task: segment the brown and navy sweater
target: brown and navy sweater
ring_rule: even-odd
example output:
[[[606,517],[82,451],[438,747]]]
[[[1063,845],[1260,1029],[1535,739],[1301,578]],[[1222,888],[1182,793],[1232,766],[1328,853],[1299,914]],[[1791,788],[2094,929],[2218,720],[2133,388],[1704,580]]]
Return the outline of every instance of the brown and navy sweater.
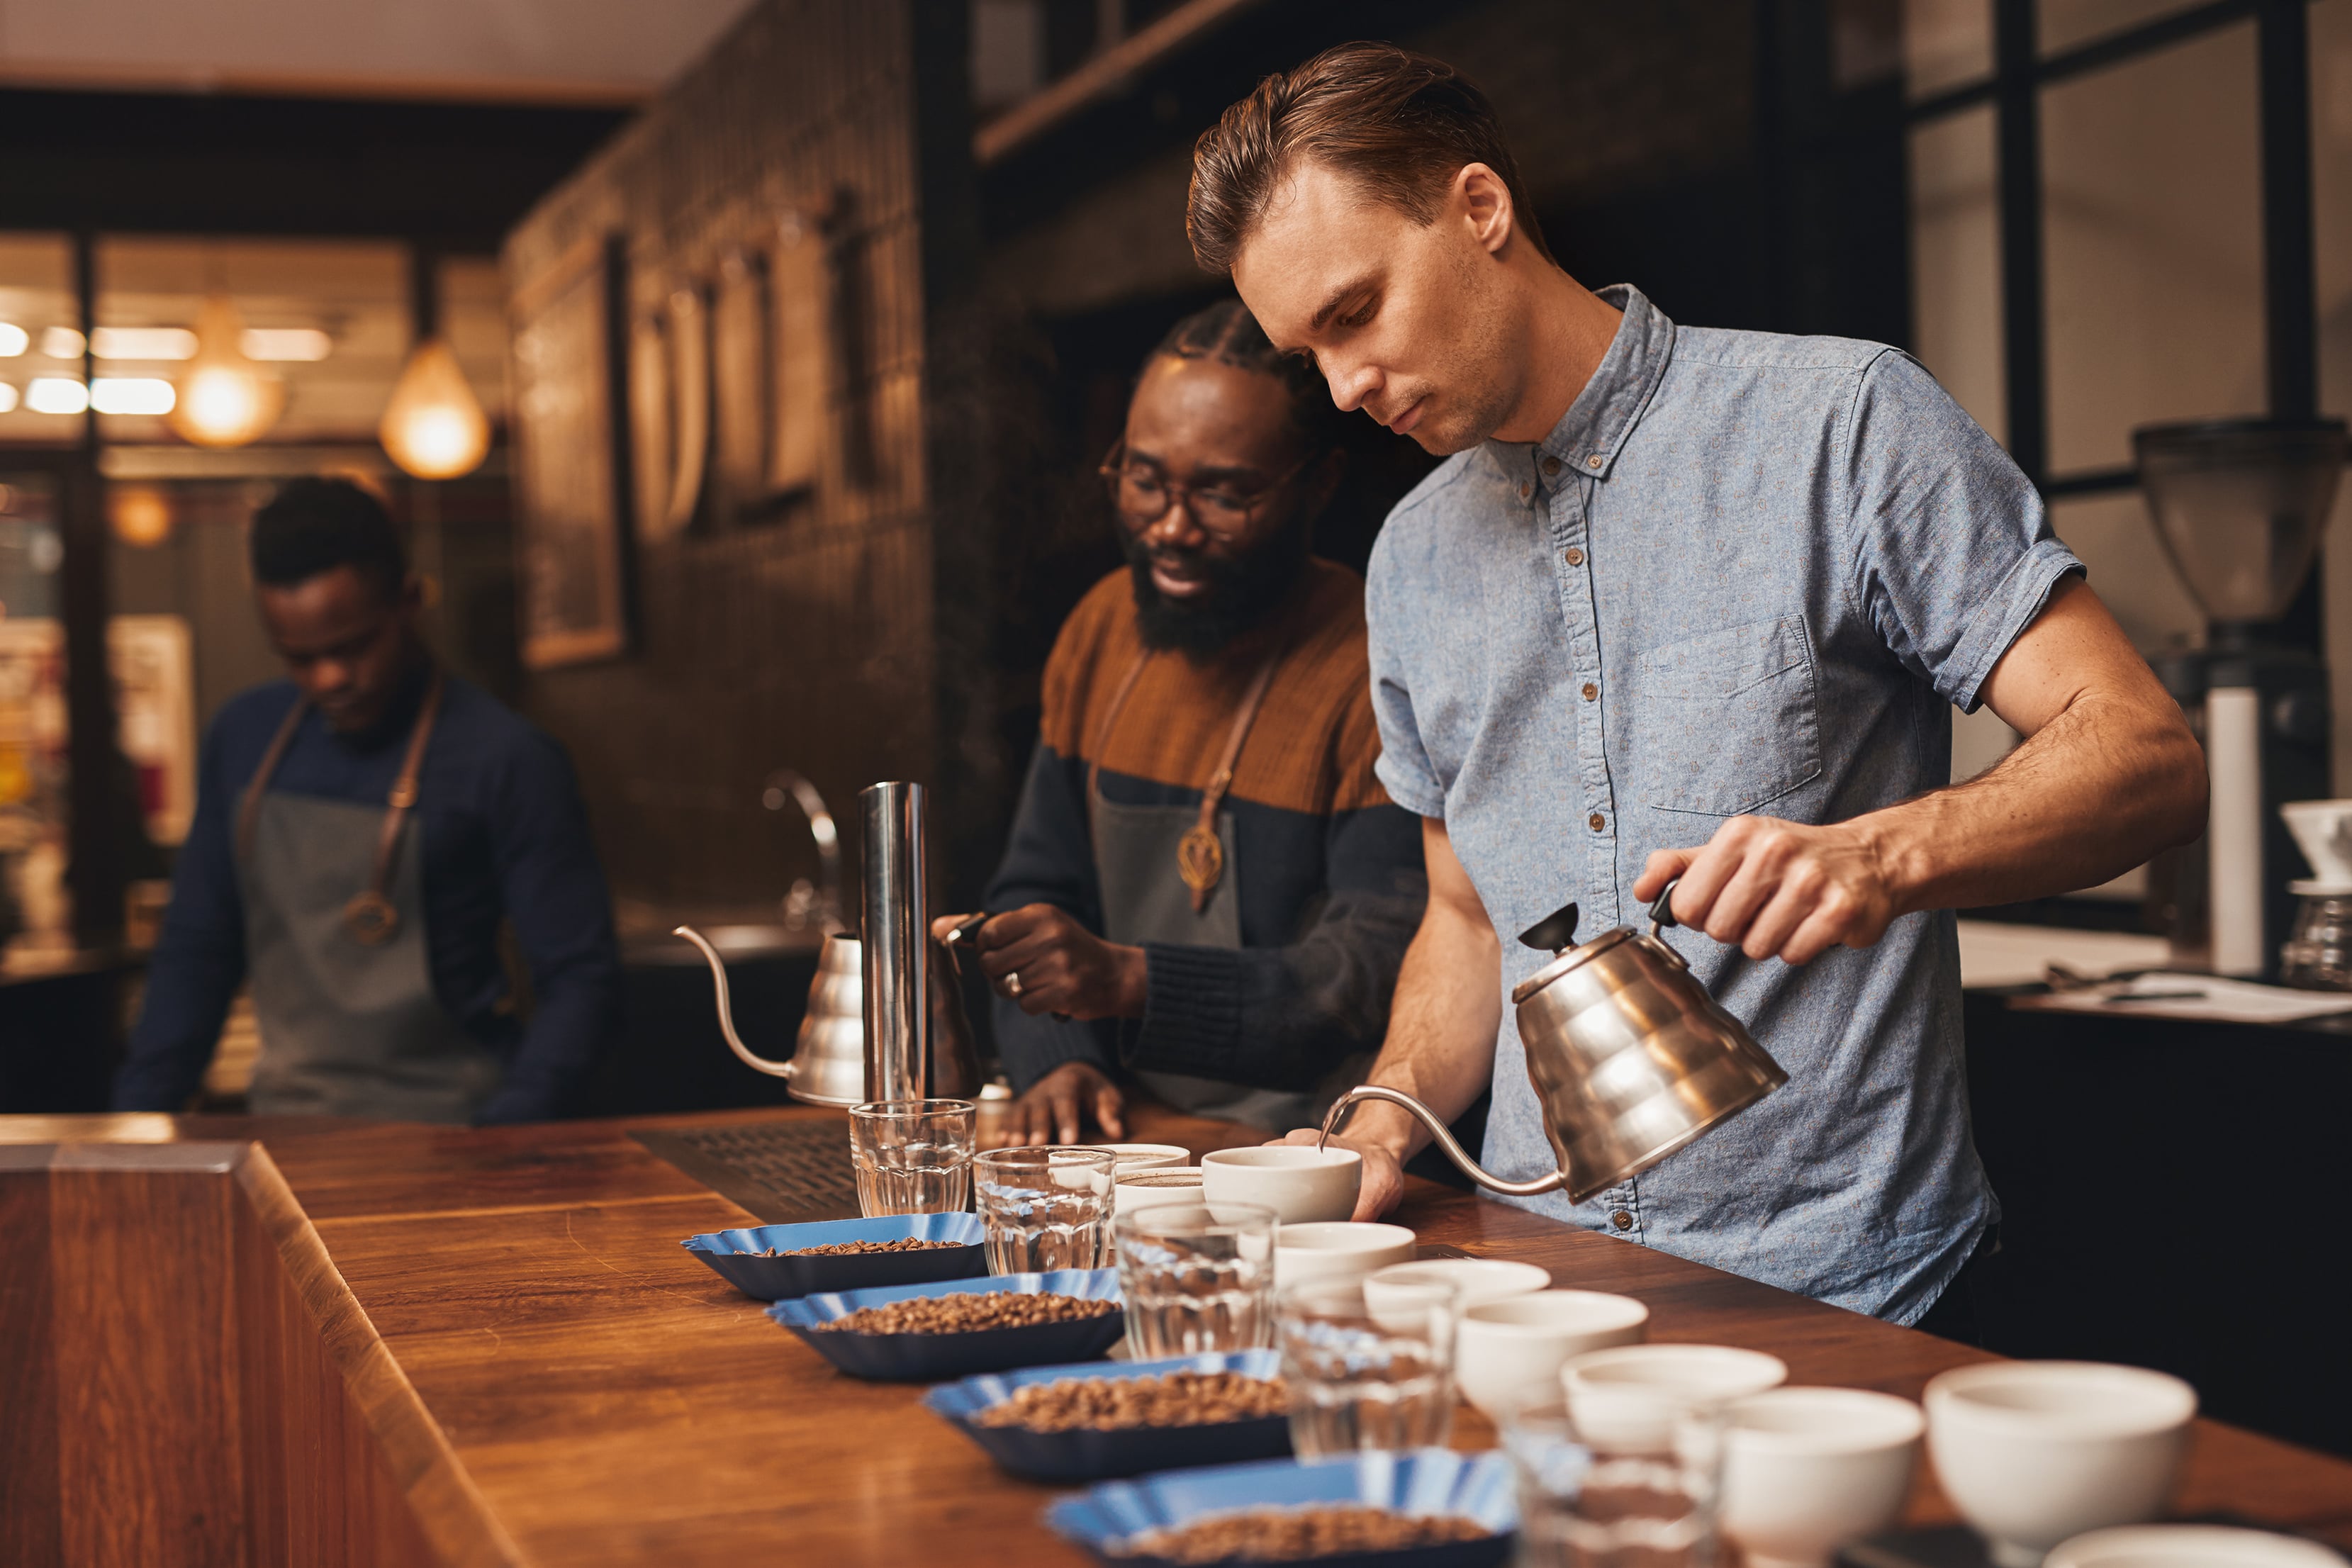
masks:
[[[1043,901],[1062,908],[1099,935],[1103,921],[1086,794],[1090,762],[1104,799],[1123,805],[1199,806],[1244,692],[1275,638],[1286,649],[1241,754],[1224,807],[1232,820],[1240,949],[1150,942],[1148,1002],[1141,1020],[1066,1022],[1027,1016],[1001,996],[994,1004],[997,1045],[1017,1089],[1071,1058],[1278,1089],[1308,1089],[1349,1057],[1380,1047],[1401,959],[1421,916],[1426,892],[1419,820],[1390,802],[1373,770],[1381,747],[1370,700],[1362,580],[1344,567],[1313,559],[1297,590],[1272,619],[1202,661],[1163,651],[1144,668],[1098,759],[1090,756],[1118,689],[1141,650],[1130,574],[1124,568],[1097,584],[1065,623],[1045,672],[1041,731],[1003,861],[985,897],[991,913]]]

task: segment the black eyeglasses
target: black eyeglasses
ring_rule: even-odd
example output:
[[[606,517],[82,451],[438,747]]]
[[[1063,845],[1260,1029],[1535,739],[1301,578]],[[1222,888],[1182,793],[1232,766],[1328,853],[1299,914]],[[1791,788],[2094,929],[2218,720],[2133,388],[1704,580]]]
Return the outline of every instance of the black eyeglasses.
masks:
[[[1144,529],[1164,518],[1180,499],[1186,503],[1194,521],[1208,533],[1227,539],[1244,531],[1270,498],[1301,476],[1315,464],[1321,454],[1313,455],[1249,492],[1239,492],[1222,483],[1195,486],[1171,481],[1156,465],[1129,457],[1123,438],[1113,446],[1097,469],[1123,522],[1132,529]]]

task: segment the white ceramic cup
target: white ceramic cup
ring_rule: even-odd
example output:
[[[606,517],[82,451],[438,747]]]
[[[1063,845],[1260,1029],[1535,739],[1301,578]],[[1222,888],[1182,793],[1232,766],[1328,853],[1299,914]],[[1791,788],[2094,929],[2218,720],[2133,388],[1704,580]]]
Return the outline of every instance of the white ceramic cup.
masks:
[[[1718,1345],[1659,1342],[1594,1351],[1568,1360],[1559,1373],[1565,1402],[1582,1438],[1597,1450],[1615,1454],[1657,1454],[1672,1451],[1675,1423],[1693,1407],[1721,1405],[1778,1386],[1787,1379],[1786,1364],[1764,1352]]]
[[[2074,1537],[2052,1549],[2043,1568],[2344,1568],[2344,1558],[2311,1541],[2255,1530],[2218,1526],[2164,1524],[2105,1529]]]
[[[1925,1389],[1928,1447],[1943,1488],[1961,1515],[1988,1540],[1992,1560],[2002,1568],[2035,1568],[2052,1547],[2072,1536],[2105,1527],[2143,1522],[2159,1514],[2170,1495],[2198,1405],[2193,1388],[2178,1378],[2141,1368],[2079,1362],[2000,1362],[1962,1367],[1937,1375]]]
[[[1114,1178],[1114,1213],[1126,1213],[1158,1205],[1173,1203],[1202,1205],[1204,1201],[1199,1166],[1156,1165],[1137,1169],[1119,1168]]]
[[[1286,1221],[1279,1226],[1276,1245],[1276,1283],[1277,1290],[1309,1282],[1358,1280],[1389,1266],[1413,1261],[1418,1247],[1414,1231],[1396,1225],[1332,1221],[1293,1224]]]
[[[1310,1222],[1346,1221],[1353,1215],[1361,1174],[1361,1156],[1354,1150],[1333,1146],[1319,1150],[1305,1145],[1263,1145],[1213,1151],[1202,1159],[1205,1200],[1212,1208],[1225,1203],[1251,1205],[1273,1209],[1284,1226]]]
[[[1560,1369],[1571,1358],[1601,1349],[1636,1344],[1645,1339],[1649,1312],[1645,1305],[1629,1297],[1576,1289],[1548,1289],[1474,1302],[1464,1309],[1456,1343],[1456,1383],[1466,1401],[1498,1423],[1526,1406],[1555,1404]]]
[[[1475,1258],[1435,1258],[1390,1266],[1368,1277],[1363,1288],[1368,1306],[1377,1321],[1394,1305],[1405,1305],[1412,1286],[1442,1283],[1454,1290],[1458,1310],[1549,1289],[1551,1280],[1549,1271],[1534,1265],[1501,1259]]]
[[[1902,1513],[1926,1426],[1919,1405],[1888,1394],[1844,1388],[1780,1387],[1734,1402],[1726,1408],[1720,1522],[1724,1534],[1741,1547],[1748,1568],[1825,1568],[1837,1546],[1890,1526]]]

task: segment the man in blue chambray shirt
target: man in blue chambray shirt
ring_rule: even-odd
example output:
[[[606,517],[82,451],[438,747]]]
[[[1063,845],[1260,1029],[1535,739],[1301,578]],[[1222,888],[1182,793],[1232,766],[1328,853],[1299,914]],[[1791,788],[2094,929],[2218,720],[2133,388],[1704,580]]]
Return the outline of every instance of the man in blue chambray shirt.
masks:
[[[2203,815],[2203,763],[2178,710],[2087,586],[2026,479],[1913,360],[1876,343],[1677,327],[1631,287],[1587,291],[1549,258],[1491,109],[1450,67],[1385,45],[1351,45],[1265,82],[1200,141],[1187,226],[1203,266],[1228,273],[1276,345],[1313,355],[1341,408],[1359,408],[1449,459],[1392,512],[1370,563],[1367,605],[1383,784],[1423,820],[1431,902],[1403,965],[1384,1050],[1370,1077],[1454,1117],[1492,1079],[1486,1164],[1511,1179],[1553,1167],[1506,994],[1545,957],[1501,941],[1574,899],[1591,931],[1630,921],[1676,877],[1677,951],[1790,1074],[1788,1086],[1664,1161],[1580,1207],[1557,1194],[1528,1203],[1570,1221],[1895,1321],[1970,1331],[1957,1279],[1999,1213],[1969,1134],[1953,909],[2090,886],[2195,833]],[[1421,1128],[1391,1106],[1366,1104],[1348,1130],[1367,1161],[1360,1218],[1391,1207]],[[1949,787],[1948,708],[1984,702],[2027,739],[1979,781]]]

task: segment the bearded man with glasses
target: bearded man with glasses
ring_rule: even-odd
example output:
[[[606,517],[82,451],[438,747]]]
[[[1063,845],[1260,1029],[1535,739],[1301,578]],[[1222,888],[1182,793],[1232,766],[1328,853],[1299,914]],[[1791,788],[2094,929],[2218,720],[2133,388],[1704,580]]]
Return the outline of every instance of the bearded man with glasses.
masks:
[[[1144,363],[1122,436],[1100,468],[1126,568],[1097,584],[1064,625],[1045,673],[1041,732],[1003,860],[986,897],[987,920],[942,917],[937,935],[963,927],[992,988],[998,1047],[1020,1095],[1006,1125],[1013,1142],[1076,1141],[1088,1117],[1109,1137],[1123,1136],[1124,1078],[1175,1106],[1279,1131],[1319,1115],[1379,1047],[1399,966],[1425,900],[1419,828],[1373,776],[1380,746],[1369,696],[1362,579],[1309,552],[1310,530],[1340,475],[1329,394],[1311,367],[1276,352],[1239,302],[1224,302],[1181,321]]]

